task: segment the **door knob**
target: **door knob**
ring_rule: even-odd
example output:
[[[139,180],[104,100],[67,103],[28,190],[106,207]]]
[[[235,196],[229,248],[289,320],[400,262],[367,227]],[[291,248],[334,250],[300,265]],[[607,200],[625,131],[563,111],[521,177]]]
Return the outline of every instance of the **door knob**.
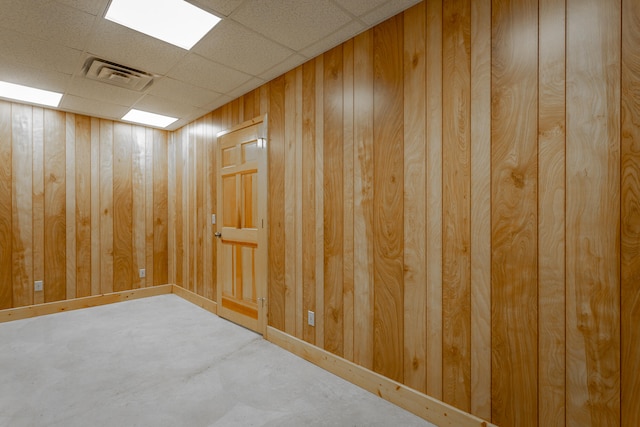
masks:
[[[221,238],[222,237],[222,233],[220,232],[215,232],[214,236],[218,238]]]

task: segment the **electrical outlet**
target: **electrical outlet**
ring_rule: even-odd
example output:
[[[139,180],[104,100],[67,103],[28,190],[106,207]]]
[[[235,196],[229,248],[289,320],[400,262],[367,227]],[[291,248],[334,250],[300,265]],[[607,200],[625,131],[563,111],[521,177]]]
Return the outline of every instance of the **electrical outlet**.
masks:
[[[34,290],[35,292],[39,292],[43,291],[43,281],[35,281],[34,284]]]
[[[313,326],[315,326],[315,313],[312,311],[308,311],[308,325]]]
[[[215,225],[216,223],[216,214],[212,214],[211,217],[211,224]]]
[[[146,276],[146,270],[144,269],[140,269],[139,272],[139,277],[141,278],[145,278]]]

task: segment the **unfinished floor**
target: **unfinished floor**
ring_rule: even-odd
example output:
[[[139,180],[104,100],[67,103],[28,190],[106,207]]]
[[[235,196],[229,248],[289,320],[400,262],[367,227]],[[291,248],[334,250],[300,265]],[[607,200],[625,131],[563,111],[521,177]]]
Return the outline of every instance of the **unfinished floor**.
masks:
[[[434,426],[420,418],[281,349],[252,332],[224,320],[172,294],[0,324],[0,426],[22,427],[55,426],[186,426]]]

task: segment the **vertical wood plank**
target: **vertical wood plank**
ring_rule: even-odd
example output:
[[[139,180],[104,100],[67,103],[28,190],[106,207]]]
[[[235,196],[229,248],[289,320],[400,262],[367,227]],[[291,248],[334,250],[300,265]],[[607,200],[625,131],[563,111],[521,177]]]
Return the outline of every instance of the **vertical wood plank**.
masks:
[[[4,101],[0,101],[0,164],[7,166],[0,168],[0,309],[13,308],[13,290],[12,267],[13,260],[12,249],[12,150],[12,104]]]
[[[404,384],[422,392],[426,392],[426,352],[427,324],[426,313],[427,299],[426,276],[427,272],[426,245],[426,102],[425,92],[426,78],[426,11],[424,2],[404,12],[404,199],[404,338]]]
[[[403,184],[404,180],[403,165],[403,90],[402,86],[403,28],[403,17],[399,15],[382,23],[374,28],[374,123],[381,123],[374,127],[374,285],[374,371],[398,381],[402,381],[404,360],[402,339],[404,318],[403,259]]]
[[[296,155],[296,71],[292,70],[286,73],[284,77],[285,104],[284,123],[285,150],[284,171],[284,229],[285,257],[284,262],[285,270],[285,332],[295,336],[297,332],[296,321],[296,307],[297,303],[296,262],[298,250],[296,235],[296,205],[298,201],[296,197],[296,170],[297,166]]]
[[[167,142],[167,218],[167,237],[168,257],[167,276],[170,283],[178,285],[176,274],[177,253],[176,236],[176,181],[177,177],[176,152],[176,132],[172,132],[168,137]]]
[[[442,363],[443,359],[442,338],[442,195],[442,122],[443,118],[442,105],[442,1],[430,1],[426,3],[427,23],[427,59],[426,69],[427,79],[426,92],[427,116],[427,202],[427,292],[427,393],[437,399],[442,399]]]
[[[352,39],[343,44],[343,142],[343,213],[343,333],[343,357],[353,362],[354,354],[354,234],[353,221],[354,213],[353,202],[354,186],[353,181],[354,159],[354,44]]]
[[[76,229],[76,174],[75,133],[76,129],[75,124],[75,114],[67,113],[66,116],[66,213],[66,299],[77,298],[77,287],[76,278],[77,274]]]
[[[471,254],[471,401],[470,412],[486,420],[491,420],[491,219],[491,51],[491,0],[471,1],[471,188]]]
[[[153,285],[160,285],[170,283],[168,269],[172,259],[168,256],[169,228],[169,203],[168,199],[169,193],[169,180],[168,171],[170,171],[168,160],[168,137],[166,132],[155,130],[153,134],[153,244]]]
[[[344,158],[343,141],[343,50],[341,45],[324,54],[324,70],[323,83],[324,107],[323,112],[324,138],[323,145],[324,229],[324,324],[325,331],[324,349],[340,356],[344,355],[343,297],[343,232],[344,228],[343,169]]]
[[[210,263],[204,256],[205,251],[206,215],[205,195],[204,191],[206,183],[205,158],[206,160],[204,135],[205,129],[205,118],[200,118],[196,125],[196,143],[195,147],[196,155],[196,180],[195,184],[196,188],[195,201],[197,221],[196,222],[196,250],[197,248],[195,280],[198,294],[204,296],[205,292],[204,265]]]
[[[75,185],[75,207],[76,233],[74,237],[76,242],[76,297],[91,296],[92,275],[91,269],[92,265],[91,258],[92,239],[91,226],[91,144],[91,117],[76,115],[75,120],[75,162],[76,166]]]
[[[144,235],[144,246],[143,253],[146,272],[145,286],[149,287],[154,285],[155,281],[154,272],[155,268],[154,255],[154,164],[154,137],[156,130],[148,128],[145,131],[144,156],[145,167],[144,176],[144,230],[142,231]]]
[[[538,247],[538,305],[539,309],[538,344],[538,374],[539,424],[547,426],[565,426],[565,420],[565,229],[565,66],[565,0],[541,0],[539,4],[540,33],[539,50],[538,139],[539,149],[538,198],[539,226]]]
[[[315,217],[316,213],[315,194],[315,152],[316,148],[315,95],[316,69],[315,60],[311,60],[302,65],[303,76],[302,97],[302,171],[302,192],[304,196],[301,201],[302,207],[302,269],[303,291],[303,309],[305,313],[309,310],[315,312],[316,308],[316,254]],[[304,322],[303,339],[310,343],[315,344],[315,327]]]
[[[470,139],[470,33],[471,13],[469,0],[446,1],[443,10],[443,158],[443,296],[442,304],[443,324],[443,401],[470,412],[470,370],[471,366],[470,331],[470,199],[470,156],[471,152]]]
[[[148,279],[139,277],[139,269],[146,269],[146,239],[145,218],[146,214],[145,205],[145,193],[146,157],[145,153],[146,139],[146,129],[141,126],[132,126],[131,171],[132,211],[132,269],[131,273],[132,279],[132,288],[138,288],[145,287]]]
[[[132,174],[132,159],[134,142],[132,132],[134,126],[121,123],[114,123],[113,154],[113,249],[114,259],[113,280],[114,292],[132,289],[133,273],[133,256],[132,247],[133,231]]]
[[[65,145],[66,141],[65,128],[66,121],[64,113],[51,110],[45,110],[44,117],[45,198],[44,239],[44,258],[45,262],[44,281],[45,302],[62,300],[66,298],[66,191]]]
[[[207,115],[206,133],[208,140],[206,145],[207,167],[207,186],[209,190],[207,193],[207,210],[208,214],[215,213],[217,204],[216,196],[217,192],[216,183],[216,137],[217,129],[214,120],[214,115],[211,113]],[[215,226],[209,221],[207,221],[207,254],[205,258],[207,262],[206,276],[208,276],[208,286],[206,286],[205,296],[210,299],[215,300],[217,297],[217,279],[216,274],[217,268],[216,264],[217,250],[214,235]]]
[[[174,188],[172,202],[174,206],[175,217],[174,224],[173,238],[174,246],[173,256],[175,257],[174,269],[175,284],[186,288],[184,280],[184,208],[183,198],[184,200],[184,170],[185,162],[183,154],[183,137],[184,127],[177,132],[173,134],[173,156],[169,157],[173,160],[174,170]]]
[[[90,124],[91,130],[91,139],[90,143],[91,159],[90,163],[91,177],[91,186],[90,190],[91,196],[91,284],[91,295],[96,295],[100,294],[100,282],[101,278],[100,261],[100,220],[101,216],[100,207],[100,128],[100,121],[96,118],[91,118]]]
[[[284,261],[285,257],[284,234],[284,205],[285,201],[284,186],[285,127],[284,122],[285,118],[284,75],[271,81],[269,92],[269,123],[268,127],[269,137],[268,153],[269,159],[269,222],[269,273],[269,325],[280,330],[284,330],[285,324],[285,302]],[[274,236],[281,236],[275,239]]]
[[[354,42],[354,196],[353,200],[354,220],[354,328],[357,332],[354,336],[354,362],[369,369],[373,368],[374,275],[373,270],[374,261],[373,248],[373,196],[374,192],[373,181],[374,174],[373,161],[373,30],[368,30],[355,37]]]
[[[302,162],[303,156],[302,139],[303,121],[302,123],[303,105],[302,99],[303,93],[303,86],[302,66],[295,68],[295,179],[295,242],[296,246],[295,267],[295,336],[301,339],[303,338],[303,332],[306,319],[303,315],[304,310],[303,301],[303,248],[303,221],[302,217],[303,213],[303,201],[302,183],[303,175]]]
[[[187,203],[185,209],[186,231],[188,238],[186,248],[186,256],[185,263],[188,273],[188,289],[197,293],[196,272],[197,244],[196,243],[197,218],[196,199],[197,195],[195,186],[197,174],[196,147],[197,143],[195,133],[198,124],[194,122],[187,127],[185,134],[186,148],[186,157],[188,164],[188,173],[186,179],[187,186],[184,193],[187,194]]]
[[[12,256],[13,306],[16,307],[30,305],[33,301],[33,227],[32,182],[33,124],[32,107],[19,104],[12,104],[12,116],[8,118],[12,126],[12,166],[8,169],[12,170],[12,200],[10,204],[12,211],[10,217],[12,221],[11,233],[12,239]],[[6,167],[7,163],[3,163],[1,167]]]
[[[621,195],[621,248],[622,254],[621,277],[621,323],[622,327],[621,344],[621,420],[622,426],[629,427],[640,424],[640,381],[637,374],[640,370],[640,332],[637,326],[640,325],[640,84],[640,8],[640,3],[632,1],[622,0],[622,100]]]
[[[33,156],[32,160],[33,164],[33,238],[33,280],[44,280],[44,240],[45,236],[44,227],[44,192],[45,172],[44,167],[45,163],[44,158],[44,108],[33,107]],[[39,304],[44,303],[44,291],[34,293],[33,304]]]
[[[325,331],[324,320],[325,316],[324,311],[324,261],[325,257],[324,234],[324,187],[323,185],[324,175],[324,60],[323,56],[319,55],[315,60],[316,70],[315,109],[316,113],[315,126],[316,124],[315,180],[316,192],[315,190],[316,215],[315,219],[316,229],[316,313],[315,321],[316,325],[316,335],[315,339],[317,347],[324,348]]]
[[[492,245],[492,421],[500,425],[537,425],[538,408],[537,389],[537,208],[537,106],[538,10],[536,1],[522,1],[514,4],[493,1],[492,62]]]
[[[620,424],[620,175],[620,28],[621,16],[620,1],[610,0],[567,1],[567,42],[566,46],[567,98],[567,184],[566,203],[567,235],[566,239],[567,307],[566,412],[568,425],[594,426]]]
[[[105,120],[100,120],[99,127],[100,125],[100,272],[101,274],[100,293],[109,293],[114,291],[113,274],[114,263],[113,250],[113,152],[113,122]]]

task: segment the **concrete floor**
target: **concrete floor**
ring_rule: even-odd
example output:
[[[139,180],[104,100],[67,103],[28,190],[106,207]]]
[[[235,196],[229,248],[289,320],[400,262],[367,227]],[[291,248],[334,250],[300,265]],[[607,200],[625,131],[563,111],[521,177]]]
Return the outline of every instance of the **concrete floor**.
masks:
[[[174,295],[164,295],[155,297],[0,324],[0,426],[22,427],[57,426],[172,426],[434,426],[419,418],[285,351],[247,330],[224,320]]]

